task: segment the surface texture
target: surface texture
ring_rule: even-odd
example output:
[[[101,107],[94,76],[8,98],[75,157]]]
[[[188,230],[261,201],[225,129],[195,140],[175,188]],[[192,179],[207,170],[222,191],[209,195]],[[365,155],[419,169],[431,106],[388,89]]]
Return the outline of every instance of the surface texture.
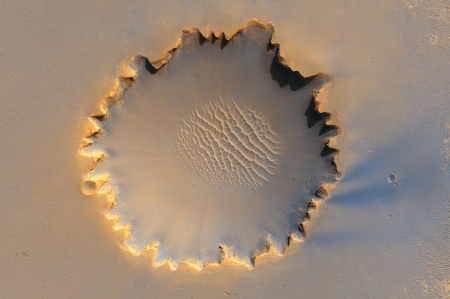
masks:
[[[449,285],[449,129],[449,10],[446,1],[402,1],[199,1],[195,2],[177,1],[78,1],[73,3],[49,1],[3,1],[0,5],[0,167],[0,237],[2,241],[0,253],[0,289],[2,298],[225,298],[440,298],[448,297]],[[283,258],[265,256],[252,271],[233,264],[207,268],[202,273],[183,266],[175,272],[163,267],[152,269],[147,257],[135,257],[124,252],[119,245],[126,237],[111,229],[111,222],[101,215],[110,208],[101,196],[86,197],[80,190],[80,175],[93,165],[78,155],[80,140],[86,133],[85,120],[114,84],[117,66],[129,55],[143,54],[156,60],[175,44],[181,30],[199,27],[202,32],[221,31],[231,34],[252,18],[273,23],[276,29],[274,41],[280,43],[287,64],[307,76],[321,71],[333,77],[323,109],[337,116],[345,134],[338,139],[339,147],[346,155],[340,162],[345,174],[330,199],[313,216],[306,241],[290,247]],[[392,173],[398,185],[387,182]]]

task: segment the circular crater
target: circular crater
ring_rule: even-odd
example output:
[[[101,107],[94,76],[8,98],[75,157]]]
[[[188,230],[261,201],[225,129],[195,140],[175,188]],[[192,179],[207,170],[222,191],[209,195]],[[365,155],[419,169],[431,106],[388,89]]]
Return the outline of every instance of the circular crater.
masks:
[[[105,214],[114,224],[114,228],[125,231],[127,238],[122,247],[137,255],[151,248],[156,249],[152,264],[157,266],[167,263],[174,270],[181,263],[187,263],[201,270],[206,264],[217,264],[226,259],[254,268],[256,257],[272,249],[281,255],[293,241],[305,239],[305,224],[310,218],[312,209],[329,196],[328,186],[336,183],[340,175],[335,160],[339,152],[333,145],[340,130],[332,121],[332,115],[321,110],[320,102],[326,100],[322,91],[327,87],[327,77],[322,74],[306,77],[284,64],[279,45],[271,42],[274,29],[272,25],[251,21],[232,36],[210,34],[205,36],[198,29],[184,30],[177,45],[160,59],[153,62],[141,55],[130,57],[121,69],[115,85],[108,96],[100,102],[98,111],[89,118],[89,129],[83,141],[81,154],[92,158],[94,164],[85,176],[86,182],[81,187],[85,194],[104,194],[112,206]]]
[[[84,181],[81,187],[82,191],[85,195],[91,195],[95,194],[97,188],[97,184],[93,181],[87,180],[88,181]]]

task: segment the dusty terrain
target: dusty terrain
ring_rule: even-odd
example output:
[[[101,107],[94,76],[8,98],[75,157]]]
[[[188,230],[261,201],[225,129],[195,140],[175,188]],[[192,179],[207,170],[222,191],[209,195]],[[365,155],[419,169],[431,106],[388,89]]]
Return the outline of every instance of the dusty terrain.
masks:
[[[222,298],[448,298],[450,293],[450,232],[449,136],[450,10],[448,1],[313,1],[260,1],[232,2],[138,1],[134,2],[80,1],[71,4],[46,1],[3,1],[0,5],[0,198],[1,208],[0,292],[2,298]],[[323,72],[332,78],[323,108],[335,116],[345,133],[337,139],[341,152],[339,164],[343,171],[342,179],[305,228],[308,236],[305,242],[291,245],[282,257],[270,253],[256,262],[253,271],[231,262],[197,271],[186,265],[173,272],[169,267],[152,267],[152,253],[136,257],[120,248],[125,235],[112,229],[111,222],[103,216],[109,205],[101,195],[87,196],[81,192],[81,184],[90,162],[79,155],[80,143],[86,131],[87,118],[114,85],[119,65],[127,56],[141,54],[157,60],[176,44],[182,30],[197,27],[203,32],[224,32],[232,34],[253,18],[274,24],[274,41],[281,44],[281,52],[288,65],[308,76]]]

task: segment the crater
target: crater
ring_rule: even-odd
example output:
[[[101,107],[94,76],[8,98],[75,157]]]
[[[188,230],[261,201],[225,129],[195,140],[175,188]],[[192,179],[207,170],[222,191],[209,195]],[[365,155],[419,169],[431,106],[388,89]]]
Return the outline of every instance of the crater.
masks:
[[[82,192],[86,195],[91,195],[95,194],[97,188],[97,184],[93,181],[88,180],[84,182],[83,181],[82,188]]]
[[[288,246],[306,238],[305,227],[319,204],[330,196],[329,188],[338,182],[340,175],[336,159],[340,153],[334,146],[341,129],[333,121],[332,115],[322,110],[322,103],[327,101],[324,91],[329,84],[326,74],[305,76],[286,65],[280,53],[280,45],[271,42],[275,27],[253,20],[230,37],[224,33],[204,35],[197,28],[183,31],[178,44],[159,59],[151,60],[141,55],[130,56],[121,66],[114,86],[89,119],[89,126],[82,143],[81,154],[92,159],[94,166],[88,170],[81,190],[86,194],[103,194],[112,205],[105,215],[112,222],[115,229],[123,231],[127,236],[122,248],[138,256],[151,248],[156,250],[152,263],[155,267],[167,263],[174,270],[183,262],[200,270],[207,265],[229,260],[254,268],[257,257],[269,251],[282,255]]]

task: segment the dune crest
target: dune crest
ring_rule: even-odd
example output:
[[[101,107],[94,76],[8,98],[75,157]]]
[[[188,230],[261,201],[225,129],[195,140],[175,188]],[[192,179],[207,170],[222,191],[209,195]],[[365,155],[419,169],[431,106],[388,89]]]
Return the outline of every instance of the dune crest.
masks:
[[[129,237],[123,247],[138,255],[146,248],[157,247],[154,265],[168,263],[173,270],[183,261],[201,270],[206,264],[217,263],[229,258],[252,268],[256,257],[272,248],[281,255],[292,240],[303,240],[305,236],[303,223],[309,219],[309,211],[328,196],[327,185],[335,184],[340,175],[335,161],[338,150],[330,146],[330,141],[340,133],[340,127],[330,124],[331,114],[321,111],[317,98],[327,81],[327,76],[323,74],[305,77],[284,64],[277,44],[271,42],[274,29],[272,25],[252,21],[230,37],[212,33],[206,37],[197,29],[184,31],[177,46],[159,60],[153,62],[141,55],[132,57],[125,65],[110,95],[100,103],[99,112],[90,117],[91,126],[83,142],[81,154],[95,158],[95,166],[86,175],[85,194],[91,194],[94,187],[98,186],[97,193],[106,194],[112,208],[105,216],[115,220],[117,229],[126,229]]]

